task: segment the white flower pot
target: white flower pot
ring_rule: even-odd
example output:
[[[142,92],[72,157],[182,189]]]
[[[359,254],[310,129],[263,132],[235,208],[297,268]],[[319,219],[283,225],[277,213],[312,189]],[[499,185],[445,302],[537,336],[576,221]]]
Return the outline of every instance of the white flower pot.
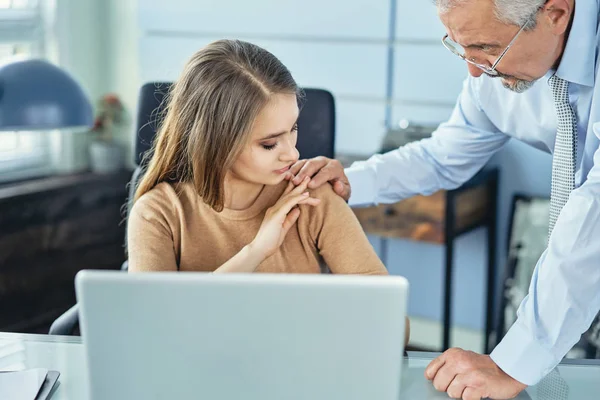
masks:
[[[106,174],[115,172],[123,168],[123,149],[117,144],[113,142],[96,141],[91,142],[89,150],[90,150],[90,166],[93,173]]]

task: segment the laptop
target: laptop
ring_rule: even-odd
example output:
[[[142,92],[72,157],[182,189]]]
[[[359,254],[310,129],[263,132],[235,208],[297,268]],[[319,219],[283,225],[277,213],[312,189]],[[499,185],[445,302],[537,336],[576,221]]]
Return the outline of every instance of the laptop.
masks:
[[[85,270],[76,275],[76,293],[80,308],[80,322],[87,359],[91,400],[156,399],[298,400],[302,399],[345,400],[360,399],[395,400],[399,398],[404,346],[404,328],[409,283],[401,276],[366,276],[278,274],[216,274],[173,272],[127,274],[123,272]]]

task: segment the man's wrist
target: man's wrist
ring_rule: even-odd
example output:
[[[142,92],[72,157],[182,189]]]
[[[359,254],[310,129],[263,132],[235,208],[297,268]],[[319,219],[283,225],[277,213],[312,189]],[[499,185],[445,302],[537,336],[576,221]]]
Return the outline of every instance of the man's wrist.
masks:
[[[537,340],[533,339],[531,333],[525,328],[519,319],[509,330],[502,340],[491,353],[490,357],[499,368],[505,373],[521,383],[528,385],[534,385],[552,370],[561,359],[557,360],[551,352],[540,344]]]

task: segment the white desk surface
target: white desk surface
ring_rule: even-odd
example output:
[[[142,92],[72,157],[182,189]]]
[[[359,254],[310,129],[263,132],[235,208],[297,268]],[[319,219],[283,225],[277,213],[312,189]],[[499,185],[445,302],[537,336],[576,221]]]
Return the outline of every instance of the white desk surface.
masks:
[[[85,353],[80,337],[55,336],[7,333],[0,333],[0,370],[17,370],[40,367],[61,372],[59,380],[60,385],[50,400],[84,400],[88,398]],[[567,360],[537,385],[529,388],[516,399],[571,400],[598,398],[600,391],[600,360]],[[447,394],[437,392],[424,377],[424,371],[429,362],[436,357],[436,353],[409,352],[403,369],[402,380],[402,399],[448,399]]]

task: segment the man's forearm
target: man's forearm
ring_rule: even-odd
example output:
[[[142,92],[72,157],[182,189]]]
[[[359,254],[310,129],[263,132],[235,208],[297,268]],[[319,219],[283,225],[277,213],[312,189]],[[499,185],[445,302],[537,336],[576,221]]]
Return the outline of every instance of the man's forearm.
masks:
[[[442,125],[434,137],[415,142],[384,154],[375,155],[365,161],[355,163],[345,171],[351,185],[351,196],[348,203],[352,206],[356,206],[380,203],[392,203],[419,194],[428,195],[442,189],[450,190],[458,187],[473,176],[505,142],[504,137],[500,137],[493,146],[481,145],[477,151],[467,154],[466,150],[455,149],[455,153],[448,153],[448,149],[459,146],[448,138],[447,126]],[[473,135],[473,133],[465,132],[462,135]],[[471,144],[471,148],[477,148],[477,144]]]

